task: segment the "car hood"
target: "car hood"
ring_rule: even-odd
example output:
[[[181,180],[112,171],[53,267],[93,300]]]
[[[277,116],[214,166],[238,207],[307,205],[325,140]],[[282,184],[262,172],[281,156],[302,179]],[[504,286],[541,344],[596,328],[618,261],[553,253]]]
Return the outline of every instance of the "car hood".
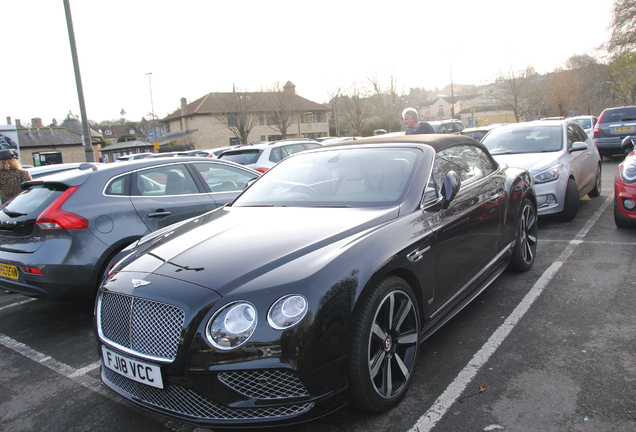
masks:
[[[563,152],[543,152],[541,153],[531,153],[511,154],[493,155],[493,157],[499,164],[503,163],[511,167],[518,167],[527,169],[533,173],[533,174],[548,168],[557,163]]]
[[[151,273],[183,280],[214,290],[223,296],[296,260],[303,263],[288,268],[286,276],[293,272],[295,280],[304,278],[303,272],[309,275],[335,256],[357,237],[398,216],[399,207],[376,209],[264,207],[224,207],[176,227],[174,231],[166,231],[160,236],[140,244],[132,262],[124,265],[119,271],[120,277],[126,272]],[[320,256],[307,260],[307,256],[321,249]],[[283,283],[282,279],[270,283]],[[331,247],[331,253],[323,252]]]

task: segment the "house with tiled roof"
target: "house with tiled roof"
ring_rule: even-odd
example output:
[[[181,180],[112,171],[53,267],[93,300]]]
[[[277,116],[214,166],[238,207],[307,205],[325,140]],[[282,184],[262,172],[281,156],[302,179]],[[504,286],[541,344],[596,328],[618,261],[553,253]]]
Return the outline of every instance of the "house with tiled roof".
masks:
[[[246,92],[244,93],[210,93],[188,104],[185,98],[181,98],[181,108],[161,120],[165,127],[166,134],[158,144],[163,145],[169,140],[182,144],[192,144],[195,149],[205,149],[226,146],[240,143],[238,139],[226,125],[228,118],[238,115],[227,101],[234,97],[250,99],[250,109],[258,118],[248,137],[248,142],[277,140],[282,138],[281,133],[274,126],[272,120],[272,99],[278,96],[277,92]],[[293,108],[293,121],[287,130],[287,138],[317,138],[329,135],[328,114],[329,108],[297,95],[293,84],[288,81],[282,89],[289,101],[289,107]]]
[[[57,163],[78,162],[84,162],[87,160],[85,150],[82,141],[82,134],[64,127],[39,127],[35,128],[27,128],[17,129],[18,138],[20,149],[21,163],[35,166],[48,164],[47,159],[53,160]],[[92,137],[94,161],[99,161],[100,142],[96,136]]]

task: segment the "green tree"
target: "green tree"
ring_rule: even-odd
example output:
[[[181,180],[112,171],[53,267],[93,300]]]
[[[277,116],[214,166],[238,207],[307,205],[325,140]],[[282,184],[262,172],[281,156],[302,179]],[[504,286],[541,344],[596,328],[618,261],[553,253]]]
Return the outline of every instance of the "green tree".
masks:
[[[612,32],[608,47],[609,53],[622,53],[636,49],[636,0],[615,0],[612,12],[612,19],[610,27]]]

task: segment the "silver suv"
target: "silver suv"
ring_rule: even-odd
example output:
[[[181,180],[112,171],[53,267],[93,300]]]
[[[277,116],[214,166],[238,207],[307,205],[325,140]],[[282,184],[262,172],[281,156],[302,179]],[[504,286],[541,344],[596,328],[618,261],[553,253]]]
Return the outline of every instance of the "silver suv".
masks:
[[[218,158],[224,160],[234,162],[263,173],[291,154],[304,150],[323,146],[319,142],[309,139],[293,139],[291,140],[286,140],[266,142],[259,142],[240,146],[222,153]]]

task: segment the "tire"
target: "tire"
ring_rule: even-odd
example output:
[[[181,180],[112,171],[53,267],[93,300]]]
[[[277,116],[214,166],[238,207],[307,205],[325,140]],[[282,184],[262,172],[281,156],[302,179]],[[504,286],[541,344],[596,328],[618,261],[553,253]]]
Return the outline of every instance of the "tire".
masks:
[[[614,204],[614,217],[615,225],[619,228],[629,228],[634,226],[634,223],[626,220],[622,219],[622,215],[620,213],[616,196],[615,195]]]
[[[404,396],[412,379],[419,348],[420,318],[418,305],[412,290],[404,280],[393,275],[382,280],[361,299],[360,309],[353,323],[348,369],[349,383],[349,398],[352,405],[357,408],[368,411],[381,412],[386,411],[397,405]]]
[[[578,212],[580,199],[578,187],[574,179],[570,178],[568,181],[564,203],[564,210],[558,214],[557,218],[562,221],[571,221],[575,217]]]
[[[597,168],[597,170],[594,188],[587,194],[591,198],[597,197],[601,195],[602,187],[602,174],[601,165],[599,164]]]
[[[523,203],[522,210],[518,222],[516,237],[516,243],[513,251],[513,255],[509,267],[513,270],[520,272],[528,271],[532,266],[536,256],[537,238],[537,215],[536,210],[532,202],[526,198]]]

